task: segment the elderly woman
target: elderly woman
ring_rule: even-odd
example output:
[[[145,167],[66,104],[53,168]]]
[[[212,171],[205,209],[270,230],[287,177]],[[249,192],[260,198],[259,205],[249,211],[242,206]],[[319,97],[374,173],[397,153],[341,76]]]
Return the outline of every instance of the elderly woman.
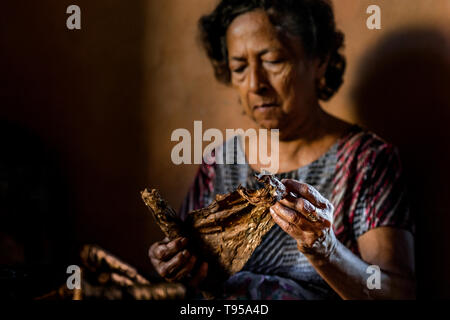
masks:
[[[343,45],[343,34],[336,30],[333,12],[330,2],[326,0],[222,0],[213,12],[200,20],[200,28],[204,46],[212,62],[217,79],[237,89],[244,112],[261,128],[280,129],[279,160],[279,171],[276,175],[296,197],[283,199],[271,207],[271,214],[276,224],[263,239],[242,271],[232,276],[223,284],[222,298],[275,299],[402,299],[415,297],[414,273],[413,228],[407,202],[400,160],[396,148],[371,132],[333,117],[321,108],[319,101],[329,99],[341,86],[346,61],[339,51]],[[222,165],[213,163],[201,165],[180,213],[183,217],[188,211],[207,206],[217,194],[228,192],[241,184],[249,188],[260,187],[253,175],[262,169],[262,164]],[[165,240],[152,245],[149,252],[152,263],[161,276],[169,280],[183,281],[193,289],[208,281],[208,264],[184,249],[190,239],[180,238],[170,242]],[[327,220],[310,222],[303,215],[320,212]],[[238,136],[233,151],[224,147],[225,152],[246,153]]]

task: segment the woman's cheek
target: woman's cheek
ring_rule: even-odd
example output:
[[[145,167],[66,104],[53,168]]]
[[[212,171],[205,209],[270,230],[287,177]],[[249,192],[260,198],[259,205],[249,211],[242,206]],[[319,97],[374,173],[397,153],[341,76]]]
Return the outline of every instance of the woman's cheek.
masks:
[[[238,92],[239,96],[239,103],[244,110],[247,114],[250,114],[251,110],[250,110],[248,101],[247,100],[247,92],[243,86],[242,85],[242,81],[238,81],[237,79],[233,78],[231,83],[234,90]]]
[[[285,111],[289,111],[291,108],[290,101],[292,101],[292,95],[296,93],[295,92],[293,85],[294,81],[293,81],[295,77],[294,76],[292,70],[284,70],[286,71],[281,74],[280,74],[277,81],[276,90],[279,96],[283,101],[283,103]]]
[[[252,111],[248,101],[246,92],[244,91],[239,91],[239,99],[241,106],[247,115],[251,115]]]

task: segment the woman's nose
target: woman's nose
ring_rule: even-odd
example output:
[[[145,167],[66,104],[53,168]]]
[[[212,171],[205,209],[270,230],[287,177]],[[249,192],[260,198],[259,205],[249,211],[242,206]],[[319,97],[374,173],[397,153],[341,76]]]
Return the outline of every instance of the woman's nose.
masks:
[[[256,67],[252,67],[251,70],[249,78],[249,89],[250,91],[255,93],[259,93],[264,90],[267,89],[267,80],[263,70],[260,69],[262,68]]]

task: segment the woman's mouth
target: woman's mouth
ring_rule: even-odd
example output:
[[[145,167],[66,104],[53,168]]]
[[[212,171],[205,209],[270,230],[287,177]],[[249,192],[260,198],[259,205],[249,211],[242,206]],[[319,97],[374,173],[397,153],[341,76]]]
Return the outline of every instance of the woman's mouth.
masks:
[[[253,107],[254,111],[265,112],[269,111],[275,108],[278,108],[279,106],[278,104],[274,103],[269,103],[265,104],[257,105]]]

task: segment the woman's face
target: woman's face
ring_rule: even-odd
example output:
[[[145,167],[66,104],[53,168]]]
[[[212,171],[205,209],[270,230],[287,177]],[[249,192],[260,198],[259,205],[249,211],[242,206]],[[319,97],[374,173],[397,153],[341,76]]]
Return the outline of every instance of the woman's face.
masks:
[[[260,127],[270,129],[280,129],[280,133],[285,135],[293,132],[308,120],[317,105],[317,99],[315,85],[315,79],[321,76],[324,68],[319,68],[318,61],[307,59],[301,43],[300,38],[281,34],[277,30],[271,23],[266,13],[262,10],[256,10],[241,15],[234,19],[227,31],[226,37],[232,86],[239,91],[240,99],[246,112]]]

